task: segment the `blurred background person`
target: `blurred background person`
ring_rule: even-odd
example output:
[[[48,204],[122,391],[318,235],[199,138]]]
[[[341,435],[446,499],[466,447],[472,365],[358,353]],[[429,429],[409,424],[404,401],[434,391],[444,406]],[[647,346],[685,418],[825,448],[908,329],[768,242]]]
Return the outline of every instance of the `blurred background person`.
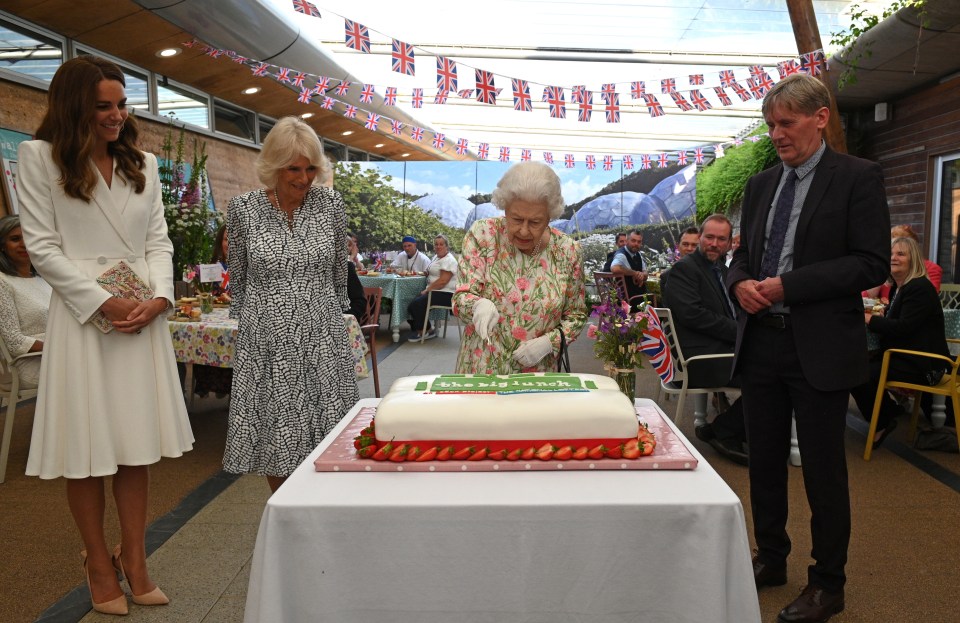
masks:
[[[679,259],[681,259],[698,248],[700,239],[700,230],[696,227],[689,227],[683,231],[678,246]]]
[[[449,251],[449,242],[445,235],[440,234],[435,238],[434,247],[436,251],[436,255],[427,269],[427,286],[409,305],[408,310],[412,332],[409,340],[421,340],[421,332],[426,331],[425,339],[431,339],[436,337],[436,332],[431,328],[429,320],[426,316],[427,298],[431,295],[431,303],[437,305],[450,305],[452,298],[457,286],[457,258]]]
[[[603,266],[603,272],[611,272],[611,263],[616,252],[626,244],[627,234],[623,232],[617,232],[615,239],[615,248],[607,254],[606,260]]]
[[[416,237],[410,236],[404,236],[402,240],[402,245],[403,251],[394,259],[389,268],[389,272],[402,272],[422,274],[425,273],[430,263],[430,258],[425,254],[418,250]]]

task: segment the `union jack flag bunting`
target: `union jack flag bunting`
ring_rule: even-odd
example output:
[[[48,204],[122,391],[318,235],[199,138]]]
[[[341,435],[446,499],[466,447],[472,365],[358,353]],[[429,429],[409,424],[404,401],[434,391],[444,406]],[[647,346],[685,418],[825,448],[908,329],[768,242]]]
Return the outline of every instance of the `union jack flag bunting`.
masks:
[[[578,120],[582,122],[588,122],[591,120],[593,104],[592,103],[592,92],[586,91],[579,104]]]
[[[781,80],[789,75],[800,72],[800,66],[795,60],[791,59],[789,60],[779,62],[777,66],[779,74]]]
[[[290,83],[290,75],[289,77],[290,70],[287,68],[280,68],[280,70],[277,74],[276,79],[278,82],[285,83]]]
[[[677,153],[677,164],[681,166],[686,166],[688,161],[687,155],[685,150],[682,150]]]
[[[545,163],[552,164],[554,163],[554,160],[552,152],[543,152],[543,159]]]
[[[371,84],[364,84],[363,88],[360,95],[359,101],[362,103],[373,103],[373,97],[375,94],[375,85]]]
[[[622,158],[622,165],[625,170],[633,170],[634,166],[634,163],[632,155],[624,155]]]
[[[456,62],[447,58],[436,56],[437,66],[437,89],[450,92],[457,91],[457,69]]]
[[[689,92],[691,104],[699,111],[705,111],[712,108],[712,105],[698,89],[694,89]]]
[[[566,154],[564,160],[566,168],[575,168],[575,160],[573,154]]]
[[[421,142],[423,138],[424,132],[423,128],[417,127],[413,127],[411,131],[411,138],[417,142]]]
[[[482,103],[489,104],[496,104],[496,90],[494,78],[494,73],[480,69],[476,69],[475,72],[477,100]]]
[[[462,99],[470,99],[474,97],[475,93],[474,89],[464,89],[457,92],[458,96]]]
[[[478,147],[478,159],[484,160],[488,159],[489,155],[489,143],[480,143]]]
[[[334,107],[335,100],[330,97],[325,96],[323,102],[321,106],[323,109],[330,110]]]
[[[674,92],[676,88],[675,78],[666,78],[661,80],[661,89],[663,94],[668,94]]]
[[[348,118],[356,118],[357,110],[357,106],[347,104],[345,109],[343,115]]]
[[[530,161],[532,158],[532,151],[529,149],[522,149],[521,154],[521,161]]]
[[[456,149],[456,153],[459,155],[465,155],[468,150],[468,140],[464,138],[460,138],[457,142]]]
[[[658,168],[666,168],[669,164],[668,154],[664,152],[659,154],[658,159]]]
[[[764,137],[761,135],[754,135],[749,137],[748,136],[748,140],[755,143],[761,141]]]
[[[702,147],[696,147],[694,150],[694,155],[696,164],[703,164],[704,160],[704,152]]]
[[[542,102],[546,103],[549,97],[549,91],[551,87],[547,86],[545,86],[543,90],[543,91],[541,99]]]
[[[754,78],[752,77],[748,78],[746,83],[748,89],[755,99],[761,100],[769,89],[763,88],[765,87]]]
[[[681,93],[677,91],[670,92],[671,97],[680,110],[685,111],[690,111],[693,109],[691,105],[686,100]]]
[[[368,113],[367,119],[365,123],[365,128],[372,131],[376,131],[378,129],[378,125],[381,115],[376,113]]]
[[[502,162],[508,162],[510,159],[510,147],[502,146],[500,149],[500,153],[499,160]]]
[[[415,75],[415,57],[413,45],[394,39],[392,41],[392,71],[403,74],[413,76]]]
[[[641,169],[651,169],[651,156],[648,154],[643,154],[641,157]]]
[[[326,77],[320,77],[313,88],[313,93],[316,95],[323,95],[329,87],[330,78]]]
[[[395,135],[401,135],[404,124],[397,120],[392,120],[391,125],[391,132]]]
[[[423,88],[414,88],[412,94],[412,108],[422,108],[423,104]]]
[[[731,86],[737,96],[740,98],[741,102],[746,102],[751,100],[752,98],[751,94],[743,86],[736,82],[734,82]]]
[[[397,101],[397,87],[387,87],[383,100],[385,106],[395,106]]]
[[[647,325],[643,332],[643,338],[638,349],[649,357],[650,363],[664,383],[670,383],[674,377],[674,368],[670,346],[662,327],[661,321],[653,307],[649,307],[643,312],[647,319]]]
[[[587,155],[585,159],[586,167],[587,169],[592,170],[596,168],[596,158],[592,155]]]
[[[345,18],[345,41],[346,47],[365,53],[370,53],[370,46],[369,31],[367,27],[359,23]]]
[[[609,99],[605,110],[606,112],[606,123],[620,123],[620,117],[619,96],[615,93],[608,95]]]
[[[735,137],[734,144],[736,146],[742,146],[744,142],[741,138],[737,137],[736,139]]]
[[[293,7],[296,12],[313,17],[320,18],[321,16],[316,6],[306,0],[293,0]]]
[[[340,81],[334,90],[336,95],[342,96],[347,94],[350,88],[351,84],[349,81]]]
[[[616,94],[616,83],[606,83],[602,85],[601,92],[601,96],[605,102],[609,102],[611,96]]]
[[[184,41],[180,44],[188,48],[192,48],[199,44],[199,41],[195,39],[188,41]]]
[[[736,81],[735,75],[733,70],[726,69],[719,72],[720,81],[722,86],[727,87],[732,86]]]
[[[689,74],[689,82],[691,86],[695,86],[704,85],[704,74]]]
[[[806,53],[801,55],[801,70],[813,76],[819,76],[821,73],[821,67],[825,62],[825,57],[822,50],[817,50],[812,52]]]
[[[266,74],[270,64],[265,63],[261,63],[251,70],[254,76],[261,77]]]
[[[514,110],[519,111],[532,111],[532,102],[529,91],[529,86],[527,80],[515,79],[511,79],[514,102]]]
[[[446,104],[448,97],[448,92],[444,91],[439,91],[435,94],[434,103],[437,104]]]
[[[613,161],[612,156],[606,155],[603,159],[603,169],[607,171],[612,170],[613,166]]]
[[[548,87],[549,95],[547,100],[550,110],[550,116],[553,118],[565,118],[565,108],[564,89],[561,87],[552,86]]]
[[[718,159],[724,157],[725,154],[723,146],[720,144],[718,144],[714,146],[714,156]]]
[[[665,114],[662,106],[654,94],[645,94],[644,99],[649,113],[651,117],[657,117],[662,116]]]
[[[240,64],[245,64],[248,60],[250,60],[245,57],[235,53],[231,53],[231,56],[234,62]]]
[[[302,87],[304,81],[306,77],[306,74],[302,72],[298,72],[294,77],[292,81],[294,86],[298,87]]]
[[[445,143],[445,133],[435,133],[433,141],[433,147],[439,150],[443,150]]]
[[[310,104],[313,94],[309,89],[302,88],[298,97],[298,102],[305,104]]]
[[[225,51],[215,48],[210,48],[206,53],[209,57],[216,59],[223,55]]]
[[[576,85],[572,87],[571,94],[571,103],[580,103],[584,98],[586,91],[586,85]]]
[[[645,81],[632,81],[631,84],[631,99],[641,99],[645,93]]]
[[[723,86],[715,86],[713,88],[718,98],[723,106],[731,106],[732,102],[725,90]]]

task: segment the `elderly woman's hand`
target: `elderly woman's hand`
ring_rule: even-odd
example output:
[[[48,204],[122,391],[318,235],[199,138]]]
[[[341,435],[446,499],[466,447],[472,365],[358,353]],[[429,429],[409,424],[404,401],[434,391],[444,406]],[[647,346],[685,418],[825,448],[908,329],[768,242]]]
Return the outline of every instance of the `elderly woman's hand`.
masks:
[[[544,357],[553,351],[553,347],[548,335],[544,335],[533,339],[522,342],[513,354],[513,358],[523,367],[530,367],[535,365]]]
[[[484,340],[488,340],[499,319],[499,313],[494,303],[485,298],[479,298],[474,305],[472,320],[478,335]]]

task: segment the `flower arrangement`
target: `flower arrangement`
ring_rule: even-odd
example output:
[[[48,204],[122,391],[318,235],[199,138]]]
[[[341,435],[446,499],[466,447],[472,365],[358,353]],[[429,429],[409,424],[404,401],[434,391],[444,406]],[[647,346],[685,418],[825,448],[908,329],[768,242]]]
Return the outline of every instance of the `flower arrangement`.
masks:
[[[591,315],[597,318],[597,325],[591,324],[588,329],[588,337],[595,340],[594,350],[597,357],[610,367],[623,370],[632,370],[642,368],[643,354],[640,349],[644,331],[647,326],[647,318],[644,312],[645,302],[637,313],[631,313],[629,303],[618,300],[614,289],[606,296],[607,302],[594,306]]]

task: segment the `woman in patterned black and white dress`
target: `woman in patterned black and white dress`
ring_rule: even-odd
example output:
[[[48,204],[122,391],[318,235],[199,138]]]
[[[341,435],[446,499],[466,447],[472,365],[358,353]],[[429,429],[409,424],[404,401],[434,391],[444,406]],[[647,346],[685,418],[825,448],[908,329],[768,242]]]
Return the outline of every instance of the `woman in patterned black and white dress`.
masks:
[[[228,256],[232,299],[230,315],[239,321],[224,467],[227,472],[265,474],[274,492],[359,399],[353,360],[349,349],[343,314],[349,307],[346,284],[347,274],[346,217],[342,197],[332,189],[314,185],[318,174],[328,165],[316,133],[298,117],[282,118],[266,137],[256,168],[263,188],[233,198],[228,207]]]

